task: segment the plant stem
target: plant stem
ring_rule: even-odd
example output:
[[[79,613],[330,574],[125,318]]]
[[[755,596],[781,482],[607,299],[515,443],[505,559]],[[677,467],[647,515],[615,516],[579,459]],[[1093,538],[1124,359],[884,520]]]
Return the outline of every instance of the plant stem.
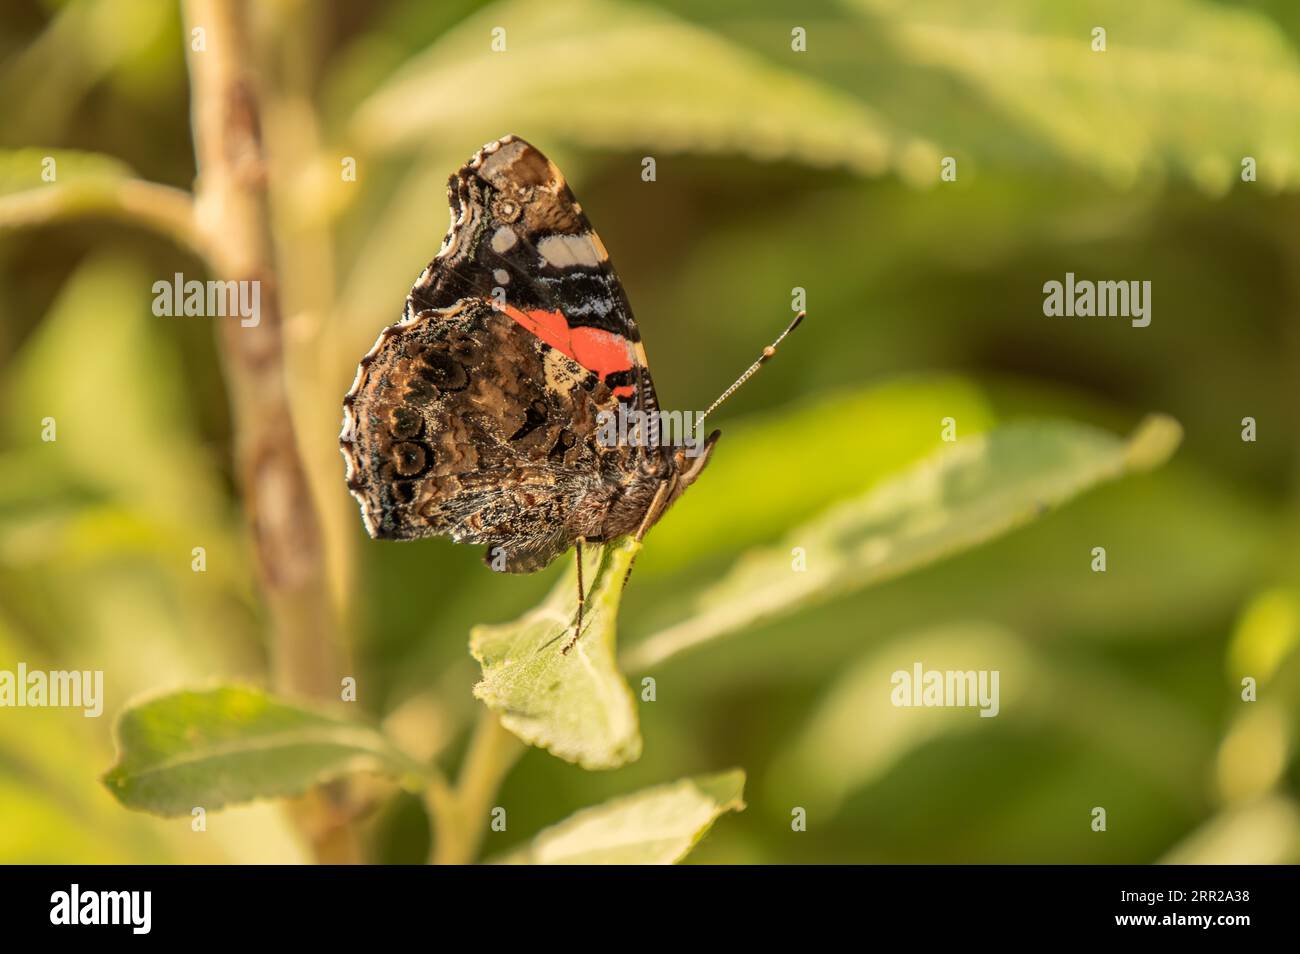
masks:
[[[220,321],[218,342],[233,413],[236,470],[255,553],[259,580],[271,618],[270,650],[272,682],[281,693],[337,702],[341,677],[348,675],[328,589],[318,515],[299,454],[286,381],[282,320],[267,188],[268,166],[262,139],[260,98],[251,61],[257,48],[243,0],[186,0],[184,8],[197,170],[195,205],[198,226],[211,267],[225,280],[254,282],[260,290],[260,321],[247,327],[240,321]],[[337,828],[346,827],[347,806],[330,804],[318,794],[315,805],[297,805],[298,819],[323,860],[350,860],[351,851],[340,851]],[[203,49],[194,49],[198,29],[202,29]],[[314,817],[304,826],[304,812]]]
[[[21,228],[85,217],[101,217],[149,228],[171,239],[187,250],[203,256],[204,247],[196,231],[193,208],[189,194],[181,190],[138,179],[123,179],[63,185],[53,185],[25,191],[0,198],[0,228]]]
[[[470,743],[455,788],[451,789],[442,780],[436,780],[428,787],[426,802],[436,830],[429,861],[434,864],[470,864],[477,858],[488,824],[493,801],[502,782],[524,750],[524,745],[502,725],[494,712],[484,710]]]

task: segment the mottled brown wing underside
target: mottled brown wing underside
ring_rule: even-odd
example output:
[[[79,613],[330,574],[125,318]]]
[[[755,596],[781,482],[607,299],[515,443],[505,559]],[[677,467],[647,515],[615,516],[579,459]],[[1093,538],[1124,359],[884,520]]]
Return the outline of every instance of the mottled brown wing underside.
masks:
[[[595,439],[599,409],[616,403],[610,389],[574,361],[544,344],[484,301],[470,299],[387,328],[362,364],[346,405],[345,427],[340,439],[347,459],[349,487],[360,502],[368,532],[379,538],[408,539],[444,534],[459,542],[504,546],[508,569],[526,572],[546,564],[580,535],[599,538],[604,509],[594,506],[608,496],[605,477],[623,451],[599,446]]]
[[[643,348],[622,287],[604,248],[558,170],[538,149],[510,135],[481,149],[448,183],[453,222],[442,247],[409,292],[402,322],[386,329],[362,362],[346,399],[341,446],[347,462],[349,488],[360,503],[367,531],[376,538],[409,539],[436,535],[501,549],[506,569],[524,573],[543,566],[580,536],[596,542],[637,529],[670,465],[657,443],[603,448],[597,440],[598,413],[625,404],[647,411],[658,407]]]

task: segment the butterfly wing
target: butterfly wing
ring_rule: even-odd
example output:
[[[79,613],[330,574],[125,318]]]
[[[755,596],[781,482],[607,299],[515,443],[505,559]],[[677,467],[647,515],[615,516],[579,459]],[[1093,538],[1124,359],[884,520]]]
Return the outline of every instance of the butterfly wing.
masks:
[[[600,411],[626,406],[658,407],[627,299],[602,246],[555,166],[526,142],[509,137],[486,147],[450,180],[453,223],[441,251],[412,288],[402,321],[386,329],[362,361],[346,402],[341,444],[348,467],[348,480],[371,536],[400,539],[439,535],[489,546],[489,563],[498,546],[506,557],[505,569],[524,573],[542,567],[580,536],[599,541],[610,526],[624,527],[664,466],[659,447],[604,447],[596,438]]]
[[[599,376],[629,408],[649,412],[659,407],[640,334],[620,280],[603,243],[590,224],[558,168],[536,148],[518,137],[508,136],[487,145],[450,178],[447,190],[453,221],[438,255],[418,278],[407,300],[406,315],[448,306],[465,297],[488,298],[516,322]],[[662,451],[652,439],[641,453],[656,458]]]

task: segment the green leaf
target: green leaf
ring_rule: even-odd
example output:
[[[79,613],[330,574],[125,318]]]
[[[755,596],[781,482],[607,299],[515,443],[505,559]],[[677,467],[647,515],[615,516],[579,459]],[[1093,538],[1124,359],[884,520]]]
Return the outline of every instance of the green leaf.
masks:
[[[1117,482],[1079,497],[1046,520],[893,581],[860,591],[746,633],[743,653],[723,638],[670,662],[675,694],[706,698],[732,687],[756,684],[806,685],[842,674],[846,661],[880,640],[943,620],[988,619],[1072,652],[1109,646],[1122,652],[1136,651],[1137,643],[1182,657],[1169,643],[1204,647],[1205,619],[1230,619],[1268,568],[1269,519],[1267,510],[1232,483],[1208,479],[1190,460],[1138,479]],[[1104,540],[1109,554],[1124,553],[1123,565],[1141,572],[1078,575],[1090,559],[1088,548]],[[649,585],[643,571],[649,552],[637,562],[637,623],[652,612],[643,606]],[[677,611],[639,629],[647,635],[683,619],[692,603],[682,600]],[[631,601],[624,610],[626,646],[637,646],[630,628]]]
[[[187,815],[195,805],[210,810],[255,799],[293,796],[320,782],[355,772],[377,772],[404,779],[421,772],[420,767],[396,751],[379,732],[369,727],[298,707],[253,688],[227,686],[204,690],[184,690],[144,701],[125,710],[117,723],[118,762],[101,780],[123,806],[166,816]]]
[[[953,0],[855,0],[897,61],[879,66],[896,80],[906,70],[948,78],[973,95],[984,112],[1005,115],[1020,132],[1122,188],[1162,176],[1166,171],[1185,176],[1213,195],[1225,192],[1240,178],[1242,156],[1258,158],[1260,182],[1275,188],[1296,186],[1300,173],[1292,159],[1300,145],[1300,126],[1294,120],[1300,100],[1300,67],[1293,46],[1268,16],[1202,0],[1161,0],[1138,4],[1123,0],[1096,0],[1088,4],[1041,3],[1036,0],[994,0],[976,5]],[[958,147],[989,134],[987,121],[944,139],[943,127],[960,125],[953,106],[971,102],[969,96],[942,95],[912,102],[912,122],[917,132]],[[1092,50],[1094,28],[1106,29],[1106,51]],[[982,137],[980,151],[991,157],[1003,143]],[[933,78],[928,83],[896,84],[906,88],[934,89]]]
[[[510,624],[475,627],[471,633],[471,653],[482,665],[484,679],[474,687],[474,694],[500,715],[502,724],[523,740],[588,769],[612,769],[639,758],[641,748],[636,703],[615,662],[616,621],[623,583],[641,544],[628,537],[603,547],[589,547],[584,554],[584,585],[587,591],[582,637],[567,654],[561,651],[572,636],[577,614],[576,565],[571,567],[540,605]]]
[[[743,810],[744,771],[735,769],[726,772],[684,779],[605,802],[577,813],[538,834],[527,847],[499,861],[508,864],[673,864],[682,860],[724,812]]]
[[[647,552],[639,559],[637,573],[643,577],[678,569],[703,556],[734,554],[759,543],[769,543],[818,514],[828,502],[860,495],[881,480],[943,447],[937,422],[950,415],[961,421],[963,435],[970,436],[988,429],[997,421],[986,392],[970,381],[948,375],[908,376],[853,389],[839,389],[720,425],[723,436],[704,476],[674,505],[668,517],[654,527]],[[824,465],[843,456],[844,434],[870,434],[871,451],[851,467]],[[783,481],[755,480],[753,475],[767,471],[774,460],[783,460]]]
[[[657,154],[677,152],[737,152],[764,159],[791,158],[817,166],[840,165],[877,175],[888,165],[887,138],[870,107],[829,84],[808,79],[795,63],[784,69],[723,37],[648,5],[592,0],[556,0],[543,4],[521,1],[494,5],[451,30],[360,106],[350,131],[353,140],[380,151],[441,141],[477,128],[483,140],[516,130],[530,137],[561,137],[580,144],[603,148],[655,147]],[[506,53],[494,52],[489,45],[494,27],[506,26]]]
[[[994,538],[1031,521],[1092,486],[1130,471],[1151,469],[1167,459],[1181,439],[1181,427],[1169,417],[1149,417],[1128,442],[1086,425],[1060,421],[1009,425],[985,435],[965,438],[857,499],[845,502],[791,533],[782,544],[752,552],[697,599],[696,614],[638,644],[624,661],[628,668],[642,670],[658,665],[677,653],[748,626],[899,575]],[[793,553],[797,548],[805,554],[806,570],[795,571]]]

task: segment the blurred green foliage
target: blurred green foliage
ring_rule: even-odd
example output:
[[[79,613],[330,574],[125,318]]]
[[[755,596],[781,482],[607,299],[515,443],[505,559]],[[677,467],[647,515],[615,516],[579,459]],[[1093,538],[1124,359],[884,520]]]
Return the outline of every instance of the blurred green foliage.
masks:
[[[530,749],[504,784],[510,830],[488,836],[488,856],[504,856],[574,810],[688,775],[742,765],[749,809],[720,823],[691,857],[710,862],[1300,861],[1300,495],[1296,382],[1300,377],[1300,14],[1284,1],[1092,0],[1086,3],[818,0],[805,4],[598,0],[353,4],[258,3],[266,125],[298,436],[325,524],[333,583],[357,657],[361,707],[455,763],[477,710],[468,630],[525,613],[564,570],[513,579],[484,571],[478,552],[440,540],[398,545],[369,541],[344,487],[336,443],[341,397],[379,328],[397,318],[409,283],[434,253],[446,227],[445,176],[483,142],[513,131],[541,146],[566,173],[622,273],[667,407],[704,407],[785,320],[792,286],[807,288],[810,319],[768,370],[719,413],[724,436],[708,472],[649,536],[618,616],[625,650],[678,621],[744,550],[764,545],[934,451],[947,415],[969,436],[1028,418],[1068,418],[1120,434],[1157,409],[1183,423],[1185,444],[1168,467],[1107,485],[1014,534],[870,589],[755,625],[655,666],[657,701],[638,706],[645,753],[617,772],[593,773]],[[139,228],[73,207],[32,226],[40,168],[21,157],[86,153],[85,178],[128,176],[187,190],[194,176],[181,19],[170,5],[149,0],[21,0],[0,13],[0,368],[0,663],[105,670],[109,715],[138,693],[221,678],[262,679],[266,630],[230,467],[232,439],[211,321],[153,317],[151,283],[204,268],[163,223]],[[51,709],[0,712],[0,861],[278,861],[302,856],[280,813],[266,804],[222,812],[207,830],[123,811],[94,780],[113,759],[109,720]],[[999,718],[893,709],[870,685],[921,657],[935,668],[1000,667],[1007,696]],[[1153,282],[1152,326],[1042,317],[1042,284],[1065,274]],[[419,799],[385,790],[367,824],[376,860],[421,860],[429,828]],[[957,158],[958,181],[938,183],[940,157]],[[808,832],[790,831],[791,806],[809,809]],[[358,182],[339,181],[340,157],[357,158]],[[1239,181],[1242,156],[1258,159],[1258,182]],[[1245,675],[1259,680],[1259,702],[1239,701]],[[1089,571],[1090,550],[1107,547],[1107,573]],[[1108,808],[1109,832],[1089,830],[1095,805]],[[507,28],[508,52],[490,51],[491,27]],[[644,155],[658,158],[656,183],[639,178]],[[192,547],[206,547],[207,573],[191,572]],[[792,27],[807,29],[807,53],[790,50]],[[1093,27],[1107,28],[1107,52],[1090,51]],[[1258,421],[1258,442],[1240,440],[1244,416]],[[40,440],[45,417],[57,420],[58,441]]]

